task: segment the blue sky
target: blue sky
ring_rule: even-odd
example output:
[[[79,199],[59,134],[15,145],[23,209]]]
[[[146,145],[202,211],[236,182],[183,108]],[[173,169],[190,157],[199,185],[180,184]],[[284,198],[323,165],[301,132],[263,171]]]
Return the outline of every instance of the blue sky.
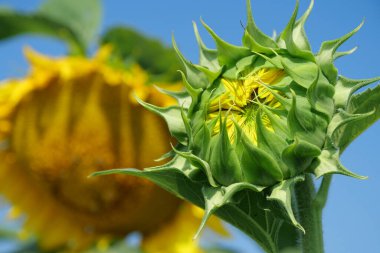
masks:
[[[379,250],[378,244],[380,223],[380,152],[380,125],[378,122],[353,143],[343,155],[342,159],[345,166],[355,172],[370,178],[362,181],[342,176],[335,176],[326,208],[324,212],[325,246],[327,253],[372,252]],[[173,32],[181,50],[190,60],[197,62],[198,51],[192,28],[192,20],[198,23],[201,16],[223,39],[239,45],[243,30],[241,23],[245,24],[245,0],[186,0],[136,1],[106,0],[104,4],[104,17],[100,33],[114,25],[122,24],[132,26],[144,33],[158,38],[169,45]],[[306,30],[314,51],[318,50],[322,41],[337,38],[353,29],[365,18],[365,26],[344,45],[342,49],[350,49],[355,46],[360,47],[353,55],[340,59],[336,63],[341,74],[351,78],[368,78],[380,75],[380,53],[379,48],[380,4],[379,0],[317,0],[313,11],[306,26]],[[61,55],[65,53],[64,44],[51,39],[24,36],[0,43],[0,79],[24,75],[27,70],[27,65],[22,55],[22,47],[29,45],[41,52],[53,55]],[[260,28],[268,34],[272,34],[273,30],[281,31],[286,24],[293,10],[295,0],[254,0],[252,3],[254,16]],[[23,10],[33,10],[40,4],[40,0],[0,0],[0,4],[6,5]],[[252,250],[244,250],[251,243],[243,235],[237,235],[234,244],[241,248],[241,253],[253,253]],[[213,48],[213,42],[202,29],[206,44]],[[309,2],[305,0],[300,0],[300,11],[305,10]]]

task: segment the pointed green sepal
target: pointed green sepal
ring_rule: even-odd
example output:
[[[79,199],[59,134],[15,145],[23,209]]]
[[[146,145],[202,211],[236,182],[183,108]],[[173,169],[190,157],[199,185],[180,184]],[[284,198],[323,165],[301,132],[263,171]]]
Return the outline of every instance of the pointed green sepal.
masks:
[[[278,47],[275,41],[260,30],[257,26],[253,18],[252,11],[251,1],[247,0],[246,4],[247,6],[247,25],[246,30],[247,32],[254,41],[256,45],[261,46],[259,47],[267,49],[272,48],[278,48]]]
[[[339,47],[341,45],[358,31],[362,26],[364,22],[360,22],[362,23],[352,31],[338,39],[330,41],[326,41],[322,43],[320,50],[316,57],[317,61],[321,68],[323,73],[328,79],[330,83],[335,84],[337,80],[338,72],[335,66],[334,65],[334,56],[336,52],[336,51]]]
[[[287,74],[298,84],[303,87],[307,89],[313,84],[318,77],[319,73],[319,70],[318,65],[313,62],[298,58],[284,57],[283,57],[281,62]]]
[[[375,82],[380,81],[380,77],[373,78],[369,79],[362,79],[354,80],[356,79],[351,79],[341,76],[339,76],[338,80],[335,86],[335,90],[336,90],[334,97],[334,99],[336,107],[341,108],[346,108],[347,105],[352,94],[361,88],[362,88],[370,84]]]
[[[269,55],[273,55],[275,52],[275,50],[271,48],[265,47],[259,44],[250,33],[246,30],[244,33],[242,41],[243,45],[244,46],[251,49],[251,51],[255,52],[262,53]]]
[[[256,55],[251,55],[241,59],[241,60],[237,62],[235,67],[237,71],[237,78],[244,77],[248,71],[250,71],[254,65],[259,56]]]
[[[282,95],[281,95],[275,90],[279,89],[280,91],[281,87],[271,86],[264,84],[266,83],[261,83],[260,85],[264,86],[275,98],[285,109],[285,110],[289,111],[291,108],[293,103],[292,99],[286,98]],[[271,110],[272,108],[263,106],[265,107],[262,107],[268,109],[266,110]]]
[[[236,46],[224,41],[202,20],[201,21],[203,25],[207,30],[213,38],[216,44],[218,52],[218,60],[220,65],[223,66],[231,66],[235,65],[237,61],[241,59],[252,54],[250,50],[248,48]]]
[[[292,105],[288,115],[288,125],[290,130],[293,135],[296,135],[296,133],[303,132],[313,132],[316,126],[313,123],[313,116],[314,116],[311,112],[311,107],[306,98],[297,96],[294,92],[293,90],[292,92],[293,95],[292,100]]]
[[[270,108],[264,107],[262,109],[265,114],[266,115],[267,115],[270,121],[270,123],[274,130],[275,134],[286,140],[290,135],[289,129],[287,126],[287,117],[286,119],[287,112],[284,110],[282,110],[282,114],[280,110],[275,110]]]
[[[332,86],[319,70],[319,74],[313,83],[307,91],[307,97],[313,109],[314,109],[326,116],[326,120],[330,121],[335,109],[334,101],[333,98],[335,90],[333,84]]]
[[[173,91],[165,89],[162,88],[158,86],[154,86],[158,91],[162,93],[172,97],[172,98],[176,99],[177,103],[183,107],[187,109],[190,107],[191,103],[192,102],[188,92],[186,91]]]
[[[292,208],[292,200],[293,188],[296,183],[304,180],[304,176],[298,176],[281,182],[274,186],[271,193],[267,198],[268,200],[275,201],[282,207],[289,218],[293,225],[299,229],[304,233],[306,233],[304,229],[301,225],[296,219]]]
[[[196,105],[199,99],[200,94],[202,93],[202,89],[200,88],[195,88],[189,84],[184,73],[183,72],[179,70],[179,74],[180,73],[182,78],[182,82],[191,98],[191,102],[189,108],[188,106],[188,110],[189,114],[193,112],[194,105]],[[181,104],[180,102],[179,104]]]
[[[182,120],[184,124],[186,131],[188,139],[188,145],[191,146],[193,142],[193,138],[192,129],[190,123],[183,106],[179,109],[181,109],[181,114]]]
[[[286,139],[285,139],[278,135],[273,132],[273,130],[267,128],[264,124],[262,119],[264,116],[262,109],[259,109],[259,110],[256,117],[257,133],[257,142],[258,148],[259,148],[274,156],[274,157],[278,162],[278,163],[282,162],[282,158],[281,155],[283,151],[287,145]],[[284,170],[285,167],[280,165],[283,169],[284,176],[285,178],[289,176],[289,174],[285,171]]]
[[[283,150],[282,155],[282,160],[286,163],[287,167],[290,171],[290,178],[300,174],[304,172],[306,168],[310,165],[313,159],[321,154],[320,148],[306,141],[300,140],[296,138],[293,143],[288,146]]]
[[[374,115],[375,111],[374,109],[371,111],[367,113],[357,114],[352,114],[345,111],[339,108],[338,113],[335,114],[330,123],[327,130],[327,135],[334,145],[335,147],[339,147],[338,146],[340,139],[339,131],[345,126],[350,123],[364,119]]]
[[[256,186],[252,184],[246,183],[236,183],[230,185],[227,187],[222,186],[220,187],[203,187],[202,190],[205,202],[205,213],[202,219],[201,225],[199,227],[194,237],[195,240],[199,235],[205,226],[208,219],[220,208],[225,205],[235,202],[233,198],[236,193],[243,190],[247,189],[256,192],[261,192],[265,187]]]
[[[173,35],[172,40],[173,47],[175,51],[185,67],[186,71],[187,79],[188,83],[195,89],[200,88],[206,88],[208,85],[208,79],[206,75],[195,67],[195,66],[184,57],[178,48]]]
[[[191,164],[197,168],[199,168],[204,172],[207,177],[209,184],[214,187],[217,187],[218,185],[215,181],[214,179],[209,165],[208,162],[207,162],[196,156],[190,152],[184,152],[177,150],[172,146],[172,148],[176,154],[188,160]]]
[[[194,133],[193,138],[194,141],[193,146],[189,147],[194,151],[195,154],[202,158],[205,158],[209,156],[210,147],[211,135],[210,131],[206,123],[204,122],[203,124],[199,125],[198,129],[193,130]]]
[[[170,132],[172,136],[176,138],[181,144],[186,145],[188,140],[185,126],[182,120],[177,120],[181,118],[181,107],[176,106],[172,106],[163,108],[152,105],[143,101],[139,98],[135,97],[138,102],[145,108],[150,111],[157,114],[163,118],[166,122],[168,126]]]
[[[262,53],[258,51],[254,51],[253,53],[254,53],[266,60],[268,64],[274,65],[270,67],[274,67],[278,69],[284,69],[283,65],[282,64],[281,59],[273,50],[273,54],[276,54],[276,57],[269,57]],[[262,66],[260,67],[264,67],[266,66]]]
[[[341,57],[353,54],[356,51],[358,47],[355,47],[351,49],[351,50],[339,52],[335,52],[333,56],[334,61]]]
[[[313,111],[309,102],[307,98],[300,96],[296,96],[293,91],[293,101],[291,109],[288,115],[288,125],[293,138],[299,138],[300,140],[304,140],[316,146],[320,147],[324,144],[326,127],[328,123],[327,123],[326,119],[320,116]]]
[[[352,96],[347,107],[347,111],[352,114],[364,114],[372,111],[376,111],[373,114],[361,120],[349,123],[345,126],[338,133],[337,140],[339,140],[337,145],[342,153],[347,146],[363,132],[380,118],[380,85],[379,85],[373,89],[369,89],[361,93]]]
[[[195,22],[193,22],[193,26],[195,35],[197,40],[200,52],[200,57],[199,61],[201,66],[205,66],[206,67],[211,71],[218,72],[221,68],[218,61],[218,54],[217,50],[213,50],[206,47],[199,33],[197,26]]]
[[[212,172],[217,181],[223,185],[229,185],[234,183],[243,181],[243,173],[240,164],[239,159],[230,141],[227,131],[226,126],[226,122],[222,120],[219,114],[220,128],[220,133],[212,137],[210,155],[209,159]]]
[[[350,171],[344,167],[341,163],[339,159],[339,150],[335,149],[332,149],[328,150],[324,150],[322,151],[320,156],[314,161],[310,168],[312,168],[310,172],[314,173],[317,178],[321,177],[322,176],[333,174],[340,174],[359,179],[367,179],[367,177],[358,175]]]
[[[257,185],[264,186],[270,186],[275,184],[283,180],[284,176],[282,171],[279,165],[274,158],[268,153],[261,149],[260,149],[253,144],[238,125],[235,123],[236,134],[235,149],[238,155],[238,159],[241,165],[243,180],[250,183]]]
[[[169,151],[160,156],[159,158],[153,160],[156,162],[160,162],[170,159],[171,159],[177,154],[172,150]],[[184,146],[180,143],[176,145],[176,149],[179,149],[180,150],[184,148]]]
[[[306,37],[303,30],[303,22],[307,20],[309,9],[301,19],[297,26],[296,24],[296,20],[298,12],[299,6],[299,0],[297,0],[296,5],[290,20],[280,37],[284,42],[287,50],[292,57],[302,58],[315,63],[315,58],[313,54],[310,50],[305,50],[305,46],[307,47],[308,43],[305,45],[306,41],[305,42]]]
[[[147,179],[153,182],[161,187],[166,190],[179,197],[184,198],[199,206],[204,206],[204,201],[202,197],[201,186],[199,183],[196,183],[189,179],[189,177],[180,170],[175,167],[174,163],[172,167],[163,167],[163,166],[156,168],[142,170],[134,169],[115,169],[102,171],[91,174],[90,176],[98,176],[116,174],[121,174],[135,176]]]
[[[293,31],[293,38],[294,42],[297,46],[299,49],[311,52],[312,50],[304,29],[305,24],[313,8],[314,4],[314,0],[311,0],[308,8],[299,20],[296,21]]]
[[[209,83],[212,84],[221,74],[223,70],[223,68],[221,68],[218,70],[214,72],[205,67],[198,65],[194,64],[194,67],[203,73],[207,78]]]

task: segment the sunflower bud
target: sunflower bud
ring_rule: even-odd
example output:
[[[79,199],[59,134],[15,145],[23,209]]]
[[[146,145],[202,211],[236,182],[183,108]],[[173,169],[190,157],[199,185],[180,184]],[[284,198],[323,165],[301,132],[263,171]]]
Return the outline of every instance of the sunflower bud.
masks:
[[[165,170],[180,171],[188,178],[202,189],[206,211],[205,220],[212,213],[227,204],[232,205],[244,197],[242,190],[252,190],[261,201],[256,207],[260,209],[273,211],[303,231],[292,210],[292,194],[294,184],[303,180],[307,172],[319,177],[330,174],[341,174],[359,178],[364,178],[349,171],[341,165],[339,160],[340,148],[339,132],[350,122],[368,117],[372,113],[352,114],[348,109],[353,91],[379,79],[353,81],[337,75],[337,70],[333,63],[335,59],[351,52],[336,52],[339,46],[359,30],[361,24],[351,32],[336,40],[324,42],[316,55],[312,52],[304,30],[304,25],[312,9],[313,0],[305,13],[297,20],[298,2],[289,22],[277,38],[270,38],[258,29],[251,14],[250,0],[248,0],[248,19],[244,33],[242,46],[236,46],[224,41],[208,26],[201,21],[216,43],[217,50],[208,49],[202,41],[195,23],[194,28],[200,49],[200,64],[193,64],[184,58],[173,39],[174,46],[186,69],[183,79],[191,102],[185,103],[180,107],[158,108],[141,102],[146,108],[159,114],[167,121],[171,134],[177,138],[180,144],[174,148],[175,155],[172,161],[158,169]],[[191,195],[177,189],[177,193],[195,202]],[[150,168],[143,176],[149,177]]]

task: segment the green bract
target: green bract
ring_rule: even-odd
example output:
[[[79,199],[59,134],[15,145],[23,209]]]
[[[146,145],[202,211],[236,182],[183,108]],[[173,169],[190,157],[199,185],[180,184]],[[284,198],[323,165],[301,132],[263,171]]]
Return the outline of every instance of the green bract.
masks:
[[[275,39],[269,37],[259,30],[252,17],[250,4],[248,0],[248,19],[241,46],[232,45],[219,38],[212,29],[202,22],[216,43],[217,50],[206,49],[194,24],[194,28],[200,49],[200,65],[193,64],[186,60],[174,45],[186,69],[186,74],[182,74],[186,91],[181,93],[167,92],[178,99],[179,106],[160,108],[139,101],[144,107],[160,115],[167,121],[171,133],[179,142],[167,156],[173,159],[165,165],[140,171],[136,170],[115,170],[107,173],[119,172],[148,178],[177,195],[205,208],[206,212],[203,224],[211,214],[216,213],[251,236],[268,252],[276,252],[286,243],[279,237],[281,225],[292,224],[305,233],[297,218],[294,208],[294,185],[312,173],[318,178],[331,174],[341,174],[358,178],[364,178],[347,170],[339,161],[339,155],[353,139],[379,118],[380,87],[355,95],[358,89],[380,79],[351,80],[339,75],[333,60],[354,51],[338,52],[339,46],[359,30],[361,24],[351,32],[338,39],[324,42],[318,53],[313,54],[304,30],[304,24],[312,9],[313,1],[302,17],[297,20],[298,2],[291,18],[283,32]]]

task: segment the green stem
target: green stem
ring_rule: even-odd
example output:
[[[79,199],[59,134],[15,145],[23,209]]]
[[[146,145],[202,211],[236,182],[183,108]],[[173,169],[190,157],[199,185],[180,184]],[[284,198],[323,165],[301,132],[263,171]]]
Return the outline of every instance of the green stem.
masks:
[[[306,233],[301,235],[301,246],[304,253],[323,253],[324,249],[322,227],[322,212],[323,206],[320,205],[315,201],[316,193],[313,181],[311,175],[306,175],[305,181],[299,183],[295,186],[295,190],[297,199],[299,217],[301,224],[305,229]]]

